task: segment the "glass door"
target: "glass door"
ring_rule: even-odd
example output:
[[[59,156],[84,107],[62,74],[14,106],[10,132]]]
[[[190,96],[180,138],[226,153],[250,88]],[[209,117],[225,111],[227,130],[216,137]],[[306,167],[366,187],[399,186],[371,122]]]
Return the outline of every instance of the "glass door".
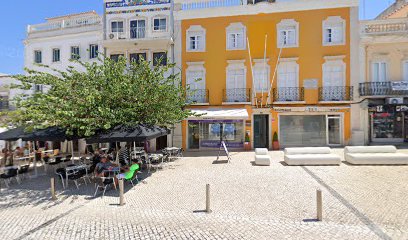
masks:
[[[341,117],[339,116],[328,116],[327,121],[327,130],[328,128],[327,135],[327,141],[328,145],[336,146],[337,145],[341,145],[342,143],[342,138],[341,129],[342,131],[341,122]]]
[[[199,123],[194,122],[189,122],[188,129],[188,135],[189,133],[188,140],[188,148],[191,149],[199,149],[200,137],[199,127]]]
[[[269,125],[268,123],[269,119],[269,115],[254,115],[254,148],[269,148]]]

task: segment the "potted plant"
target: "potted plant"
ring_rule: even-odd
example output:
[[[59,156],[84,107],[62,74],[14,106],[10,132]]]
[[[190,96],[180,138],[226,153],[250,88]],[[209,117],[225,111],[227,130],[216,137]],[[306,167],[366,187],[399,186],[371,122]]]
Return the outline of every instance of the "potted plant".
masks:
[[[273,136],[273,140],[272,144],[273,150],[279,150],[280,148],[279,143],[278,136],[277,132],[274,132]]]
[[[250,137],[248,132],[246,132],[245,137],[244,149],[247,151],[249,151],[251,148],[250,141]]]

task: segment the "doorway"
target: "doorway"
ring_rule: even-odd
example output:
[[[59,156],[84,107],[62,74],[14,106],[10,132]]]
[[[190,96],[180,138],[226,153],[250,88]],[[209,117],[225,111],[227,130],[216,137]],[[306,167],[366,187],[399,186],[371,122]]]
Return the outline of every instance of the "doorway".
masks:
[[[269,115],[254,115],[254,148],[269,148]]]
[[[200,140],[199,127],[199,123],[195,123],[189,122],[188,131],[189,136],[188,137],[188,148],[191,149],[199,149]]]
[[[168,147],[167,144],[168,139],[166,134],[165,136],[162,136],[156,139],[156,148],[157,150],[161,150],[166,148]]]
[[[339,146],[342,144],[341,139],[342,141],[341,132],[341,117],[339,116],[328,116],[327,121],[327,130],[328,128],[327,135],[327,139],[328,145],[333,146]]]

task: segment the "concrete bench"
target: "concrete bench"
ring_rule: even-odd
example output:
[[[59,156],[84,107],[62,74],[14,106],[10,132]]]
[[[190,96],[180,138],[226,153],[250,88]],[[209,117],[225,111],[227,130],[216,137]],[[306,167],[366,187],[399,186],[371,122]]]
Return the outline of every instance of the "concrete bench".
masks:
[[[346,147],[344,151],[345,159],[348,163],[356,165],[408,165],[408,154],[398,153],[395,146],[352,146],[354,147],[348,146],[350,147]]]
[[[284,152],[284,160],[286,164],[291,165],[303,166],[308,165],[340,165],[341,161],[340,156],[331,153],[331,149],[327,147],[307,147],[303,148],[286,148]]]
[[[270,158],[268,149],[264,148],[256,148],[255,151],[255,165],[266,166],[270,166],[271,162],[271,158]]]

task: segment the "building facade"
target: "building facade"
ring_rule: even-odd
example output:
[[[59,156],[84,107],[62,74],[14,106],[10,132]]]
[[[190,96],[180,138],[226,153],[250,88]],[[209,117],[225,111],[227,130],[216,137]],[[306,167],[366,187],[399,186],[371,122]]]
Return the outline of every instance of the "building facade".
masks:
[[[408,35],[408,19],[407,15],[408,11],[408,3],[404,0],[398,0],[375,19],[361,22],[361,50],[360,54],[361,70],[361,81],[359,89],[361,112],[361,126],[364,126],[365,138],[365,143],[382,144],[396,144],[408,141]]]
[[[180,40],[176,45],[179,49],[183,84],[190,87],[189,96],[190,108],[201,116],[191,117],[182,123],[182,146],[186,149],[206,149],[217,148],[221,139],[227,141],[230,148],[243,149],[247,143],[252,147],[272,147],[273,135],[277,134],[281,147],[300,146],[341,146],[350,143],[352,132],[351,115],[355,86],[358,81],[358,43],[359,39],[358,24],[358,1],[350,0],[339,1],[331,0],[320,0],[266,1],[216,0],[189,1],[175,0],[175,38]]]

